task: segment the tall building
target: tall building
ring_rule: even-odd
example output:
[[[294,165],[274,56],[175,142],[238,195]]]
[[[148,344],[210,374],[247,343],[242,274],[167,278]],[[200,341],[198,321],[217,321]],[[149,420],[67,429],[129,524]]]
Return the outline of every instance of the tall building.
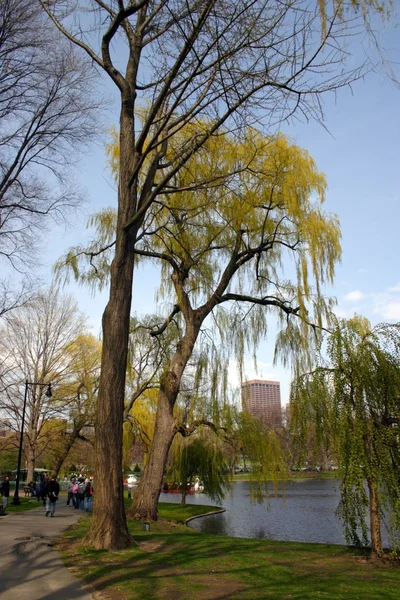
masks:
[[[265,424],[271,427],[280,427],[282,424],[282,414],[280,388],[280,382],[261,380],[251,380],[242,383],[241,389],[242,395],[242,409],[263,420]]]

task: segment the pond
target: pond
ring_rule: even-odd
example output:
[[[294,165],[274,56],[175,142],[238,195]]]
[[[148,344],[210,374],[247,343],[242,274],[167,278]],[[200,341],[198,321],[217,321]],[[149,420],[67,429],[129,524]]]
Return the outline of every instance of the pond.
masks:
[[[227,493],[222,505],[227,512],[190,521],[190,527],[203,532],[238,537],[287,541],[346,544],[340,520],[335,515],[340,496],[339,488],[340,480],[297,479],[285,482],[285,497],[272,497],[260,504],[252,502],[250,498],[250,487],[248,482],[240,481],[233,483],[233,494]],[[187,497],[187,504],[216,505],[206,494],[196,494]],[[179,502],[180,495],[162,493],[159,499],[163,502]],[[387,536],[383,535],[385,545],[389,544]]]

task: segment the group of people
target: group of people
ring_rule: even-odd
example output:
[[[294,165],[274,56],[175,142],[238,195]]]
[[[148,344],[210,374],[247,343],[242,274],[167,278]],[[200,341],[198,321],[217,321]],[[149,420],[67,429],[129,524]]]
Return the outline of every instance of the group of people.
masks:
[[[82,477],[71,477],[67,490],[68,495],[66,505],[70,505],[71,500],[74,508],[84,510],[88,512],[92,510],[93,494],[93,480]],[[56,503],[59,497],[60,487],[55,475],[50,478],[46,475],[42,477],[38,486],[32,482],[27,486],[37,498],[37,500],[42,502],[46,509],[45,515],[53,518],[55,511]],[[10,483],[8,475],[0,485],[0,491],[2,498],[1,513],[4,514],[7,507],[10,493]]]
[[[80,509],[88,512],[92,510],[93,496],[94,492],[92,479],[82,477],[71,477],[67,489],[67,500],[66,505],[69,506],[72,499],[72,504],[75,509]]]
[[[49,479],[46,475],[40,483],[39,488],[35,488],[34,486],[30,486],[35,492],[39,501],[41,497],[46,508],[46,517],[49,516],[53,517],[57,500],[59,495],[60,487],[54,475]],[[6,476],[0,486],[0,489],[2,497],[2,513],[4,514],[7,507],[10,493],[10,484],[9,477]]]
[[[31,493],[36,496],[38,501],[41,501],[46,508],[45,516],[53,517],[55,511],[56,503],[58,500],[60,489],[59,484],[55,475],[50,478],[46,475],[41,477],[38,487],[35,482],[31,482],[25,487],[30,489]]]

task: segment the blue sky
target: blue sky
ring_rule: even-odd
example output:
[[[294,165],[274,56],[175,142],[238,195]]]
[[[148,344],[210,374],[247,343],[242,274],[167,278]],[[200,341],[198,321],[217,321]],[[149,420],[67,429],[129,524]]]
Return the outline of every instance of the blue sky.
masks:
[[[400,89],[384,75],[372,72],[366,79],[356,82],[351,89],[344,89],[325,97],[325,124],[329,131],[316,122],[287,124],[281,128],[297,144],[307,149],[315,160],[320,171],[327,175],[328,189],[325,209],[338,215],[341,223],[343,256],[341,264],[337,266],[335,285],[326,292],[337,297],[337,313],[346,318],[356,313],[366,316],[373,324],[383,321],[400,322],[400,296],[399,243],[400,209],[399,175]],[[87,192],[88,203],[70,230],[54,229],[49,236],[42,275],[49,279],[53,261],[70,246],[89,239],[84,227],[86,216],[104,206],[115,205],[115,192],[105,168],[104,150],[100,143],[90,154],[83,158],[80,170],[82,183]],[[258,354],[258,373],[250,358],[246,363],[247,378],[257,377],[281,381],[282,400],[285,404],[288,399],[290,373],[279,366],[272,367],[273,336],[261,345]],[[66,289],[75,295],[95,334],[100,333],[100,321],[107,299],[107,293],[92,295],[85,289],[70,284]],[[135,275],[133,311],[146,312],[154,305],[154,271],[140,268]],[[400,43],[396,26],[392,27],[385,42],[386,53],[393,62],[395,72],[400,81]],[[232,365],[231,380],[233,385],[237,385],[236,371]]]

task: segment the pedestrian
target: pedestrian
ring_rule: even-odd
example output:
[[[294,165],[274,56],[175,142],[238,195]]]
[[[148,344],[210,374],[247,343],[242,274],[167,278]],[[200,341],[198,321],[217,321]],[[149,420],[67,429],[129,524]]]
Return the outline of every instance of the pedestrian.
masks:
[[[55,475],[53,475],[46,485],[46,494],[47,498],[46,505],[46,518],[49,514],[52,518],[54,515],[56,503],[57,502],[60,490],[60,487],[56,479]]]
[[[78,488],[78,493],[77,497],[78,501],[78,508],[82,510],[84,510],[85,499],[85,495],[86,485],[85,480],[83,477],[79,479]]]
[[[10,477],[6,476],[3,481],[1,485],[2,503],[3,510],[3,514],[4,514],[8,504],[8,500],[10,491],[10,485],[9,478]]]
[[[86,512],[91,512],[92,508],[93,487],[90,479],[86,479],[85,484],[86,484],[85,491],[85,508]]]
[[[76,478],[72,487],[73,499],[73,504],[75,509],[79,509],[79,500],[78,496],[79,488],[78,480]]]
[[[46,474],[42,478],[41,476],[41,481],[39,487],[38,500],[38,502],[41,498],[43,506],[45,506],[46,502],[46,490],[49,480]]]
[[[68,493],[66,504],[68,507],[70,504],[71,499],[72,501],[73,506],[75,506],[75,497],[73,492],[73,488],[75,483],[75,478],[73,477],[71,477],[67,487],[67,495]]]

